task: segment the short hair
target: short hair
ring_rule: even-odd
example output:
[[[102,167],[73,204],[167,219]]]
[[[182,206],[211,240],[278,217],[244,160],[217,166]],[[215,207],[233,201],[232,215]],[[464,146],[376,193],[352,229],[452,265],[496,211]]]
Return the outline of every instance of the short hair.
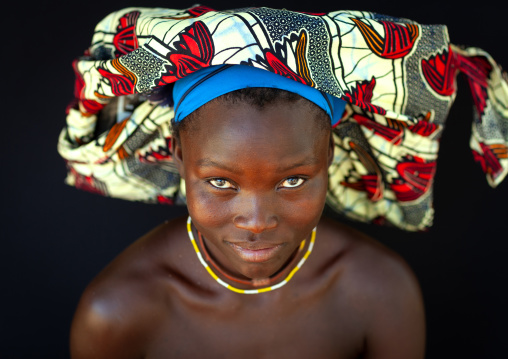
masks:
[[[220,96],[209,102],[217,101],[228,104],[247,104],[255,107],[261,110],[265,107],[281,103],[295,103],[299,101],[304,101],[314,113],[313,119],[318,127],[323,130],[331,130],[331,121],[329,115],[319,106],[305,98],[295,93],[277,88],[255,87],[245,88],[233,91]],[[180,132],[186,130],[190,130],[190,124],[200,117],[200,112],[207,106],[205,104],[187,116],[179,122],[175,122],[174,117],[171,122],[172,126],[172,135],[178,142],[180,139]]]

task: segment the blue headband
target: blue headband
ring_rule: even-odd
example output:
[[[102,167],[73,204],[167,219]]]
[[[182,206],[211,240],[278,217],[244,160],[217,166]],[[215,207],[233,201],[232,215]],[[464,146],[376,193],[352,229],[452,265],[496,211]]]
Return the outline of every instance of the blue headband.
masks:
[[[332,125],[336,125],[342,116],[345,106],[345,101],[311,87],[268,71],[245,65],[222,65],[203,68],[175,82],[173,93],[173,98],[175,106],[175,121],[179,122],[197,109],[213,99],[230,92],[249,87],[261,87],[276,88],[296,93],[314,103],[321,108],[329,115]]]

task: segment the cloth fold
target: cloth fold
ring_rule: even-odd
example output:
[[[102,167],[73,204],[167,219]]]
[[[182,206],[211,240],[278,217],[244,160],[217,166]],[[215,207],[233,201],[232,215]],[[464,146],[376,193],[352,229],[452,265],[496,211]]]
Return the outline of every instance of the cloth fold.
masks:
[[[468,79],[475,107],[471,145],[474,157],[485,173],[489,184],[494,187],[504,179],[508,171],[508,77],[487,53],[478,48],[464,48],[451,44],[445,25],[424,25],[408,20],[364,11],[342,11],[312,14],[265,8],[215,11],[203,5],[181,10],[157,8],[127,8],[110,14],[97,25],[90,48],[72,64],[76,74],[75,99],[67,108],[67,124],[59,137],[58,150],[68,166],[67,184],[103,195],[131,200],[169,204],[185,200],[185,188],[172,162],[171,136],[172,102],[167,97],[174,82],[202,68],[225,64],[251,66],[268,71],[317,89],[347,102],[341,121],[334,129],[336,148],[334,161],[330,169],[328,204],[337,211],[353,219],[394,226],[411,231],[425,230],[433,224],[432,189],[440,137],[456,92],[456,76],[460,71]]]

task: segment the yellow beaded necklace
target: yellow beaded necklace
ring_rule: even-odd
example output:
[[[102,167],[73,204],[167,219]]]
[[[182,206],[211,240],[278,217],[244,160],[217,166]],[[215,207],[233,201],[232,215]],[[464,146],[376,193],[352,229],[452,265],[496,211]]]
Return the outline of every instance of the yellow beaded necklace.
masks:
[[[311,237],[309,246],[307,251],[295,267],[291,271],[286,278],[277,284],[268,287],[257,289],[252,289],[246,290],[237,288],[230,285],[219,278],[212,270],[208,264],[204,259],[200,251],[192,232],[191,222],[191,218],[189,215],[187,222],[187,229],[190,240],[192,244],[200,262],[211,276],[221,285],[234,292],[244,294],[255,294],[272,291],[281,287],[288,283],[293,276],[302,266],[312,251],[314,245],[316,233],[316,228],[313,229]],[[305,245],[305,241],[304,239],[300,245],[301,250]]]

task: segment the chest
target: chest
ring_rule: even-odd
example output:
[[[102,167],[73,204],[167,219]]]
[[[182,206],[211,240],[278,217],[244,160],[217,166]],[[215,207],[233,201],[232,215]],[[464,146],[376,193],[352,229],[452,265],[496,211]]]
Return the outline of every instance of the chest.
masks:
[[[199,357],[214,358],[300,358],[357,358],[363,349],[363,336],[361,323],[355,320],[356,315],[345,306],[324,298],[317,301],[312,298],[286,298],[284,302],[273,304],[268,301],[253,301],[249,304],[227,301],[217,303],[209,307],[178,305],[173,306],[168,314],[168,320],[163,322],[156,338],[151,342],[146,358],[195,358]]]

